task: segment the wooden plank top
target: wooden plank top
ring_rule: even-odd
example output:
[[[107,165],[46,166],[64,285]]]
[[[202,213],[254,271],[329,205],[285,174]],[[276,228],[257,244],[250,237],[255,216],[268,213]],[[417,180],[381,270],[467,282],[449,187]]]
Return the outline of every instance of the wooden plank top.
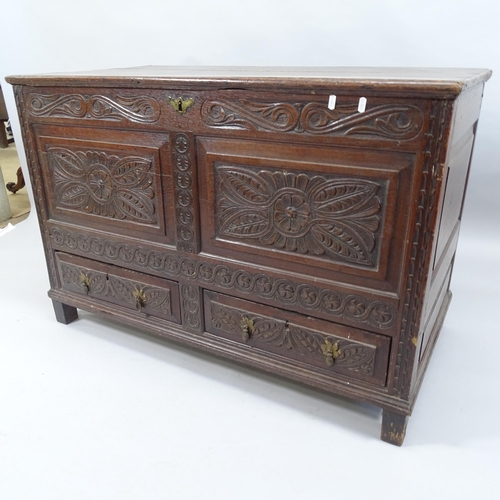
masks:
[[[312,93],[316,90],[341,91],[382,91],[386,93],[425,95],[454,96],[475,85],[488,80],[492,72],[487,69],[434,68],[374,68],[352,67],[267,67],[233,66],[220,67],[210,66],[144,66],[137,67],[39,75],[11,76],[6,78],[6,82],[17,85],[48,86],[113,87],[155,88],[179,86],[193,88],[233,88],[258,89],[271,86],[276,88],[305,90]]]

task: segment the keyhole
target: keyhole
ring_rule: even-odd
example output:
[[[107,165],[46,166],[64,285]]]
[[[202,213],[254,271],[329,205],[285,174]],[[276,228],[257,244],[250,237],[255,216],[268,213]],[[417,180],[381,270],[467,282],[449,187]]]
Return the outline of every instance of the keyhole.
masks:
[[[181,112],[182,110],[182,99],[180,98],[179,97],[177,102],[178,106],[178,111]]]

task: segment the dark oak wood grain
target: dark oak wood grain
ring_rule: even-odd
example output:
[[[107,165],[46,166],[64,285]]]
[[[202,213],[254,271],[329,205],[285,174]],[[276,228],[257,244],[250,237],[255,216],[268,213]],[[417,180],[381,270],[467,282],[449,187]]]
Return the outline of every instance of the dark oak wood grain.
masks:
[[[71,74],[9,77],[15,92],[46,256],[56,317],[63,324],[75,320],[78,307],[221,356],[331,392],[374,403],[384,409],[381,439],[401,446],[405,430],[451,298],[449,290],[484,83],[491,74],[490,70],[329,68],[207,68],[147,67]],[[331,93],[336,95],[336,107],[329,106]],[[365,110],[359,107],[362,97],[367,99]]]

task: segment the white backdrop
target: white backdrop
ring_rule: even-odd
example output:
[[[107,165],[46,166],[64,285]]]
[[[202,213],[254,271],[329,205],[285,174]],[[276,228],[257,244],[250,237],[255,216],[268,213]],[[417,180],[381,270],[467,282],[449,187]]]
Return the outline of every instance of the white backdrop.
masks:
[[[500,489],[499,370],[500,334],[494,311],[498,309],[500,272],[500,174],[498,125],[500,118],[500,47],[498,2],[491,0],[468,2],[457,0],[340,0],[168,1],[86,0],[0,0],[0,75],[19,150],[21,141],[12,92],[4,80],[5,75],[94,69],[151,64],[485,67],[494,71],[486,86],[452,288],[456,294],[409,427],[405,446],[400,450],[377,441],[380,416],[376,410],[308,390],[173,346],[155,341],[88,315],[67,327],[56,324],[45,291],[48,285],[36,224],[32,218],[0,240],[0,311],[9,311],[0,327],[0,497],[10,499],[213,498],[220,499],[349,497],[367,498],[392,497],[455,499],[468,498],[497,499]],[[14,270],[13,260],[24,263],[24,270]]]

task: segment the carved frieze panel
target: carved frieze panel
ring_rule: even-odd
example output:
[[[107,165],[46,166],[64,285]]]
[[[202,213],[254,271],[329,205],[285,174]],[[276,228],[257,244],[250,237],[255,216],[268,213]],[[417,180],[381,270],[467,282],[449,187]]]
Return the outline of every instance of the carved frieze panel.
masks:
[[[394,140],[410,140],[418,136],[422,129],[424,120],[422,111],[416,106],[404,104],[390,104],[376,105],[360,113],[357,105],[339,105],[332,111],[324,103],[314,102],[307,103],[273,102],[261,102],[242,99],[226,100],[206,100],[202,105],[201,116],[203,121],[207,126],[247,130],[258,130],[278,132],[290,132],[304,134],[350,136],[371,136]]]
[[[127,220],[153,225],[158,223],[155,195],[154,168],[153,158],[136,155],[125,155],[111,154],[100,150],[90,149],[75,150],[61,147],[48,147],[47,152],[47,159],[50,167],[54,192],[54,202],[56,207],[119,220]]]
[[[354,178],[346,178],[302,172],[294,173],[283,170],[262,169],[216,164],[215,169],[216,197],[216,225],[218,238],[244,241],[254,246],[268,247],[288,252],[350,262],[371,268],[377,264],[380,233],[383,212],[382,208],[386,196],[384,183]]]
[[[27,97],[27,108],[31,115],[38,117],[83,118],[99,119],[113,121],[127,120],[140,123],[153,123],[159,120],[160,114],[160,104],[153,98],[146,96],[122,96],[118,95],[113,98],[101,95],[63,94],[48,94],[30,93]]]
[[[296,308],[307,313],[314,313],[326,318],[342,318],[359,325],[367,325],[384,330],[393,326],[397,318],[397,311],[392,304],[384,300],[372,300],[358,293],[347,294],[333,288],[315,286],[310,283],[300,282],[283,277],[278,278],[262,271],[258,272],[241,269],[236,265],[216,263],[200,258],[184,256],[165,250],[154,249],[145,245],[120,242],[108,237],[97,236],[58,227],[50,226],[50,237],[54,248],[75,252],[108,262],[143,270],[177,279],[181,278],[194,281],[201,286],[214,286],[223,290],[239,292],[243,294],[254,295],[262,299],[275,301],[282,306]]]

